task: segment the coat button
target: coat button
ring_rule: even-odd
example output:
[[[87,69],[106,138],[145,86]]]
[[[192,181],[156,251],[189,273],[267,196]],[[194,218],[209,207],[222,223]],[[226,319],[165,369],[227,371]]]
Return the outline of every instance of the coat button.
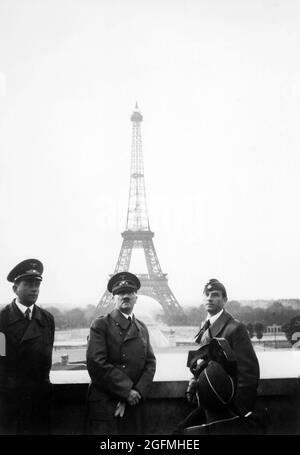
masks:
[[[122,367],[123,368],[125,368],[127,366],[123,364]]]

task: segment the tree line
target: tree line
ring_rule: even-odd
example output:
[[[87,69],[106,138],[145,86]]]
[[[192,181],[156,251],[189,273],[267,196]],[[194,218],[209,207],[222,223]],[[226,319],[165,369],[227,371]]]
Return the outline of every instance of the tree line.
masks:
[[[227,302],[225,309],[236,318],[247,325],[249,323],[254,324],[258,322],[264,325],[264,327],[274,324],[283,325],[291,319],[299,315],[300,313],[300,304],[298,309],[293,308],[292,305],[284,305],[279,300],[269,304],[266,308],[256,307],[248,305],[242,305],[240,302],[233,300]],[[168,324],[177,325],[199,325],[206,317],[207,313],[204,305],[196,306],[185,308],[185,315],[174,316],[160,315],[160,320]]]
[[[239,301],[227,301],[226,310],[242,322],[246,324],[252,324],[253,328],[258,323],[262,324],[264,328],[269,325],[276,324],[281,326],[285,326],[292,319],[300,315],[300,310],[294,308],[290,305],[284,305],[279,301],[275,301],[265,308],[257,307],[253,307],[249,305],[242,305]],[[84,328],[89,327],[96,314],[96,305],[89,304],[84,308],[75,308],[62,310],[53,305],[45,308],[54,316],[57,329]],[[186,325],[199,326],[206,317],[207,314],[204,305],[185,308],[185,314],[169,316],[164,314],[157,316],[158,320],[169,325]]]
[[[85,308],[81,308],[77,307],[76,308],[68,309],[61,310],[55,306],[49,306],[44,308],[50,312],[53,316],[55,320],[56,329],[67,330],[65,329],[84,328],[90,327],[92,321],[94,320],[96,312],[96,306],[89,303]]]
[[[281,301],[276,301],[264,308],[247,305],[243,305],[237,301],[228,301],[226,305],[226,310],[239,320],[245,324],[251,338],[255,336],[259,339],[263,338],[263,333],[268,325],[276,324],[281,326],[288,340],[292,345],[300,339],[300,310],[293,308],[292,305],[283,305]],[[81,328],[89,328],[96,315],[96,305],[89,304],[84,308],[60,309],[55,306],[50,306],[46,308],[54,317],[57,329],[62,330]],[[186,308],[184,314],[180,316],[170,316],[164,314],[156,316],[158,321],[171,325],[183,325],[200,326],[201,322],[205,320],[207,313],[203,305]],[[299,336],[296,336],[298,332]]]

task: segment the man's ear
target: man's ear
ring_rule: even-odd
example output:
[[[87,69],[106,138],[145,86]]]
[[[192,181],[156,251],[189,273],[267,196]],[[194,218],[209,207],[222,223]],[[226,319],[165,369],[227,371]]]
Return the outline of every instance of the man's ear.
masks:
[[[14,292],[15,293],[16,293],[17,287],[17,285],[15,284],[13,284],[12,288]]]

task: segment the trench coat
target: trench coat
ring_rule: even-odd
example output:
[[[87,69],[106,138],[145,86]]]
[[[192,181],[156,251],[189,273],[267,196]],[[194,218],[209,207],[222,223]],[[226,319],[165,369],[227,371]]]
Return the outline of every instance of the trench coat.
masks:
[[[87,351],[87,367],[91,380],[88,394],[87,433],[108,434],[136,434],[141,433],[141,425],[145,415],[144,402],[154,377],[156,366],[156,360],[149,339],[149,333],[144,323],[134,317],[131,324],[119,310],[115,309],[110,314],[96,319],[91,325]],[[140,393],[142,400],[135,406],[126,405],[124,417],[113,417],[118,401],[125,402],[132,388]]]
[[[44,434],[50,432],[50,418],[49,413],[51,394],[49,375],[52,363],[52,353],[54,338],[55,325],[53,316],[48,312],[35,305],[33,311],[31,321],[26,320],[14,301],[0,310],[0,332],[4,334],[5,342],[5,356],[0,356],[0,434]]]

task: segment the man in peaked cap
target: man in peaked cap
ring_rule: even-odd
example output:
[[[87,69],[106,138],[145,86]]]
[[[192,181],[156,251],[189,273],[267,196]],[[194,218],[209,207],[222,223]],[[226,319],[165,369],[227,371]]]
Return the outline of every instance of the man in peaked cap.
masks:
[[[87,433],[107,435],[126,434],[141,434],[142,428],[144,401],[152,383],[156,367],[156,360],[149,339],[149,334],[146,325],[134,316],[133,309],[137,299],[137,292],[140,287],[140,281],[134,274],[127,272],[120,272],[110,279],[107,286],[108,291],[112,293],[116,308],[109,314],[96,318],[91,325],[87,351],[87,367],[91,378],[91,382],[88,395],[88,408]]]
[[[4,355],[0,356],[0,434],[45,434],[50,432],[50,426],[49,413],[51,388],[49,378],[49,374],[52,363],[52,354],[55,326],[53,316],[36,305],[43,272],[43,265],[38,259],[27,259],[15,266],[7,276],[8,281],[13,283],[13,290],[16,296],[12,303],[4,307],[0,312],[0,332],[5,336],[5,350]]]
[[[229,313],[224,308],[227,301],[227,294],[225,286],[218,279],[210,279],[204,288],[204,302],[207,312],[207,318],[202,324],[200,330],[194,340],[200,345],[200,349],[207,344],[214,338],[223,338],[227,340],[236,357],[237,371],[237,387],[233,401],[233,405],[239,415],[243,416],[254,410],[259,379],[259,364],[247,330],[244,324],[237,320]],[[185,427],[196,425],[203,423],[204,414],[201,406],[190,413],[178,426],[176,432],[180,433]],[[190,401],[193,394],[193,389],[195,386],[195,378],[192,378],[188,387],[187,396]]]

